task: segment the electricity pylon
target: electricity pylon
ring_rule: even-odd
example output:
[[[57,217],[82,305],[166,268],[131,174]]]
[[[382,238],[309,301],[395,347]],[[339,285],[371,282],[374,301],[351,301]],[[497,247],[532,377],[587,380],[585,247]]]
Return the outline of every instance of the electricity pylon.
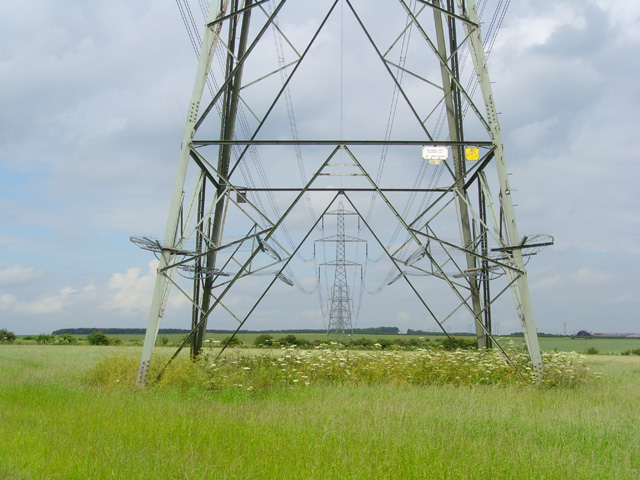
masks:
[[[353,326],[351,306],[353,300],[347,280],[347,267],[358,267],[362,270],[362,264],[346,260],[346,244],[356,242],[366,243],[366,241],[355,237],[345,235],[345,215],[356,215],[356,212],[345,211],[341,200],[337,210],[328,212],[324,215],[336,215],[336,235],[316,240],[316,242],[330,242],[336,244],[336,251],[335,260],[323,263],[321,265],[334,267],[334,280],[331,295],[327,335],[333,332],[339,335],[347,333],[353,334]]]
[[[146,383],[150,359],[171,288],[176,287],[192,304],[192,330],[182,346],[190,343],[193,356],[200,352],[209,319],[215,314],[235,318],[238,332],[278,280],[294,286],[291,263],[318,223],[341,194],[349,209],[360,216],[390,265],[422,306],[425,317],[445,330],[445,321],[463,314],[472,318],[481,348],[491,342],[491,308],[503,294],[511,292],[537,378],[542,376],[542,364],[524,260],[550,242],[548,237],[519,234],[475,0],[387,0],[318,0],[310,3],[298,0],[211,0],[188,113],[164,238],[161,242],[144,237],[133,240],[159,255],[159,265],[137,380],[138,386]],[[248,279],[264,274],[264,285],[254,291],[255,302],[232,302],[234,292],[255,287]],[[292,99],[303,99],[306,110],[315,113],[296,123]],[[277,65],[269,67],[267,33],[275,38]],[[384,238],[389,225],[405,237],[400,243]],[[464,58],[471,60],[473,70],[469,83],[463,79]],[[313,217],[304,225],[297,220],[307,204]],[[190,289],[175,278],[176,271],[193,279]],[[419,273],[430,282],[427,288],[411,278]],[[489,293],[488,280],[504,282]],[[334,175],[343,175],[345,183],[333,184]],[[425,172],[431,171],[431,181],[424,186]],[[489,167],[495,167],[495,177],[485,175]],[[371,199],[368,214],[362,198]],[[268,158],[268,168],[262,167],[261,157]],[[418,194],[424,198],[417,206],[414,200]],[[378,164],[371,160],[382,150]],[[425,295],[430,288],[438,289],[436,294]],[[290,133],[282,131],[288,120]],[[392,129],[394,119],[402,124]],[[300,171],[299,180],[290,172]],[[346,84],[353,77],[356,86]]]

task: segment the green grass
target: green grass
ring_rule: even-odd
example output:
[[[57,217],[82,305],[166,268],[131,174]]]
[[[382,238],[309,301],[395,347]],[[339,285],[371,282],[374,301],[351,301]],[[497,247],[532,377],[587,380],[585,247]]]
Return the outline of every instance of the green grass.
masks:
[[[95,388],[86,383],[87,372],[98,360],[114,355],[139,357],[139,347],[41,346],[0,345],[0,479],[94,479],[111,478],[134,479],[164,478],[171,479],[458,479],[640,479],[640,357],[588,356],[592,368],[602,373],[601,379],[571,388],[534,388],[515,385],[501,386],[319,385],[304,389],[279,388],[257,392],[241,390],[208,395],[201,390],[157,389],[144,390]],[[159,349],[159,355],[168,355],[172,349]]]

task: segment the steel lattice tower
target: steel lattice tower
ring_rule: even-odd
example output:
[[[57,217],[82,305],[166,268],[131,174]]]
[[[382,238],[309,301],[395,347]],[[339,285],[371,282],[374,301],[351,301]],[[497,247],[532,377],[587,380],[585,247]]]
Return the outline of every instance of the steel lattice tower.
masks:
[[[328,333],[334,331],[339,334],[342,333],[353,332],[353,328],[351,314],[349,288],[347,282],[345,250],[345,238],[344,209],[341,201],[338,206],[338,212],[336,216],[337,223],[336,255],[334,284],[332,292],[331,306],[328,325]]]
[[[325,214],[340,201],[359,216],[395,275],[412,295],[427,321],[434,322],[443,330],[452,317],[465,315],[474,323],[480,348],[492,343],[491,316],[497,299],[510,292],[538,380],[542,376],[542,364],[524,259],[550,243],[548,236],[519,234],[498,120],[475,0],[386,0],[380,4],[366,0],[212,0],[205,26],[163,241],[138,236],[133,241],[159,255],[159,264],[137,383],[145,385],[152,352],[172,286],[192,302],[192,329],[183,345],[190,344],[193,356],[200,351],[209,319],[221,314],[236,320],[238,332],[278,281],[297,286],[291,263]],[[266,275],[252,302],[232,303],[233,294],[259,275]],[[328,116],[296,123],[292,100],[303,98],[308,111]],[[275,37],[277,66],[268,65],[267,33]],[[345,312],[346,279],[337,290],[336,308]],[[176,279],[176,272],[193,280],[187,288]],[[312,218],[304,224],[297,220],[308,207]],[[464,58],[472,68],[469,79],[463,78]],[[392,108],[381,104],[380,98],[392,98]],[[343,175],[344,183],[336,186],[335,175]],[[347,81],[353,77],[356,85],[348,90]],[[397,231],[386,239],[388,227]],[[267,167],[262,167],[261,156],[268,159]],[[431,171],[430,182],[421,180]],[[402,125],[391,129],[394,119]],[[290,133],[282,131],[288,121]]]
[[[352,299],[347,279],[347,267],[363,267],[360,263],[353,262],[346,259],[346,247],[347,243],[361,242],[366,244],[366,241],[361,239],[346,235],[345,230],[345,215],[357,215],[355,212],[345,211],[342,201],[339,201],[337,210],[328,212],[324,215],[336,215],[336,235],[316,240],[316,242],[331,242],[336,244],[336,257],[334,261],[326,262],[321,265],[335,267],[333,286],[331,292],[331,297],[327,330],[327,336],[332,332],[339,334],[353,333],[352,311],[351,310]]]

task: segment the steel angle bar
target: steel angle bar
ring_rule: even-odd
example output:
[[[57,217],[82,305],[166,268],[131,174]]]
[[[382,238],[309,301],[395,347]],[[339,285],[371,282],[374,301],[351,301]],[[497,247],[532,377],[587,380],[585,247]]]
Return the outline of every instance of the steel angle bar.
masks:
[[[489,163],[493,159],[494,155],[495,148],[491,148],[478,162],[478,167],[474,171],[472,175],[468,178],[464,186],[464,190],[468,189],[478,177],[480,173],[484,171],[484,169]]]
[[[526,380],[518,368],[513,361],[490,331],[486,328],[482,322],[479,322],[486,336],[490,338],[494,345],[496,345],[503,356],[514,369],[521,379],[527,384]],[[479,311],[480,315],[484,314],[485,310],[495,302],[505,292],[512,287],[513,281],[506,286],[486,305]],[[461,302],[449,315],[442,320],[442,325],[464,305]],[[471,293],[466,299],[468,301],[471,297]]]
[[[496,231],[491,228],[478,214],[477,210],[470,208],[472,214],[474,219],[484,228],[484,232],[489,233],[494,241],[499,245],[503,244],[503,240],[499,236]],[[487,201],[485,195],[485,203]]]
[[[407,105],[419,123],[422,129],[429,139],[433,141],[434,139],[422,122],[420,117],[403,88],[401,84],[391,70],[388,65],[364,24],[358,15],[350,1],[351,0],[346,0],[346,2],[367,38],[387,71],[387,72],[394,82],[396,87],[405,100]]]
[[[424,146],[471,147],[476,147],[493,148],[495,143],[484,140],[465,140],[453,142],[450,140],[402,140],[348,139],[337,139],[333,140],[323,139],[310,140],[292,139],[267,140],[243,139],[236,139],[230,140],[193,140],[191,143],[194,148],[216,146],[223,146],[227,145],[236,146],[266,146],[270,147],[283,145],[302,146],[386,146],[394,147],[401,146]]]
[[[406,223],[402,217],[384,194],[378,190],[377,192],[385,203],[405,229],[417,244],[422,248],[424,247],[414,232]],[[374,188],[377,188],[376,184],[363,167],[350,149],[346,148],[345,149],[347,153],[361,170]],[[453,282],[447,276],[444,271],[440,270],[439,272],[445,281],[459,298],[459,300],[465,302],[462,296],[458,291]],[[439,267],[429,252],[425,250],[426,255],[434,264],[438,269]],[[465,303],[474,319],[476,318],[475,314],[472,308]],[[405,275],[405,280],[408,280]],[[402,270],[398,267],[400,271]]]
[[[520,249],[538,247],[549,246],[554,245],[554,242],[542,242],[544,243],[528,244],[523,244],[512,246],[508,246],[497,248],[492,248],[491,251],[498,252],[512,252],[513,250]]]
[[[285,41],[292,49],[296,54],[299,58],[301,58],[301,54],[300,54],[292,43],[285,34],[280,28],[277,21],[273,21],[273,28],[275,28]],[[258,5],[265,15],[265,16],[269,17],[271,14],[266,11],[262,5],[261,1],[259,5]]]
[[[361,263],[354,262],[345,260],[346,261],[338,263],[337,261],[336,261],[321,263],[318,265],[325,266],[333,266],[345,264],[343,265],[348,266],[357,266],[362,267]]]
[[[384,53],[385,54],[382,55],[384,59],[394,47],[400,40],[409,28],[411,24],[409,23],[408,22],[399,34]],[[418,17],[421,13],[426,7],[424,6],[416,13]]]
[[[299,243],[293,252],[291,257],[288,258],[278,273],[281,274],[287,267],[289,262],[296,254],[321,220],[324,215],[338,197],[341,194],[337,193],[327,205],[325,209],[316,220],[302,240]],[[232,339],[237,333],[260,303],[277,279],[277,275],[276,275],[262,294],[233,333],[229,340],[223,347],[219,353],[218,356],[222,354]]]
[[[257,0],[251,5],[237,10],[233,13],[217,18],[213,21],[206,24],[206,27],[211,28],[217,24],[223,22],[223,21],[234,17],[240,14],[242,14],[250,10],[259,6],[262,8],[261,5],[272,0]],[[285,0],[281,3],[285,3]]]
[[[370,188],[360,188],[338,187],[321,187],[317,188],[309,188],[305,190],[308,192],[337,192],[341,191],[358,192],[376,192],[378,189]],[[379,190],[384,192],[415,193],[441,192],[445,189],[439,188],[413,188],[409,189],[401,188],[381,188]],[[269,188],[242,188],[238,187],[240,190],[250,192],[299,192],[303,190],[303,188],[281,188],[277,187]]]
[[[432,110],[428,113],[426,117],[424,118],[423,123],[426,123],[431,117],[435,112],[439,112],[441,108],[441,104],[445,102],[445,96],[442,96],[438,102],[435,105]]]
[[[284,82],[282,86],[264,115],[262,121],[260,121],[251,137],[253,141],[260,131],[281,97],[286,90],[291,80],[295,74],[323,28],[337,4],[339,0],[335,0],[305,49],[297,64],[293,68]],[[236,160],[236,161],[229,173],[230,178],[245,155],[250,145],[247,144]],[[271,24],[277,13],[277,11],[275,11],[268,24]],[[247,50],[247,55],[250,53]],[[280,6],[276,10],[279,10]]]
[[[463,305],[463,303],[460,303],[442,320],[442,324],[446,323],[446,321],[454,315]],[[465,299],[465,303],[467,303],[472,296],[470,293]]]
[[[224,40],[220,37],[217,38],[219,38],[219,42],[224,48],[226,54],[231,57],[237,62],[238,58],[236,54],[232,51]]]
[[[452,263],[456,270],[460,272],[464,271],[456,261],[446,247],[442,245],[444,251],[448,259],[442,264],[441,264],[431,257],[431,260],[435,265],[439,272],[444,272],[446,266],[450,263]],[[461,285],[453,280],[449,279],[453,285],[457,285]],[[470,285],[464,285],[463,288],[470,288]],[[449,277],[447,274],[447,278]]]
[[[238,95],[239,100],[245,107],[253,117],[254,119],[255,117],[256,121],[260,121],[260,119],[258,116],[244,99],[241,95]]]
[[[448,62],[458,53],[459,53],[463,46],[464,46],[470,35],[468,32],[464,39],[460,42],[458,42],[458,44],[455,49],[454,49],[446,60]]]
[[[477,252],[468,250],[462,247],[446,241],[439,238],[439,237],[417,230],[413,230],[416,234],[424,236],[439,243],[443,246],[447,246],[454,249],[464,253],[468,253],[474,255],[476,258],[488,261],[495,265],[503,268],[512,270],[520,274],[523,273],[518,269],[508,264],[499,262],[494,258],[477,253]]]
[[[321,170],[325,168],[335,155],[340,148],[335,148],[319,169],[314,174],[310,179],[302,192],[299,193],[290,205],[273,226],[272,230],[265,236],[264,240],[265,242],[270,239],[274,231],[281,225],[297,203],[302,199],[306,192],[306,190],[317,178]],[[259,250],[257,249],[253,251],[249,258],[244,264],[240,272],[244,271],[248,265],[250,265]],[[223,298],[224,296],[235,282],[240,274],[239,272],[229,283],[219,298]],[[217,304],[215,302],[208,310],[205,315],[205,319],[208,317]],[[291,256],[286,262],[285,266],[289,263]],[[201,323],[205,320],[201,320]],[[319,218],[316,223],[319,221]]]
[[[193,306],[200,310],[200,308],[194,300],[172,277],[167,276],[169,282],[183,294]]]
[[[487,305],[482,309],[482,313],[491,306],[508,290],[513,287],[514,284],[517,280],[517,274],[513,279],[509,281],[505,287],[499,292],[493,296],[493,297]]]
[[[448,194],[453,193],[454,195],[446,204],[423,225],[423,227],[440,214],[451,202],[455,200],[456,190],[467,176],[471,174],[472,175],[479,171],[480,165],[477,165],[473,168],[465,171],[460,177],[456,178],[454,177],[454,182],[441,192],[442,193],[409,224],[412,228],[424,216],[432,209],[440,203],[442,199],[446,197]]]
[[[346,193],[345,197],[351,206],[358,214],[369,231],[396,268],[401,275],[403,271],[398,263],[390,253],[383,243],[353,203]],[[451,341],[455,343],[455,341],[447,332],[435,314],[413,284],[406,275],[402,275],[419,300],[443,332]]]
[[[479,176],[480,185],[487,205],[487,210],[491,218],[491,222],[493,226],[493,231],[489,230],[497,243],[500,245],[504,245],[504,240],[500,234],[501,228],[501,222],[497,215],[494,200],[484,172],[481,172]]]
[[[252,239],[254,239],[260,235],[269,234],[274,227],[269,227],[259,231],[257,230],[257,226],[256,224],[250,229],[256,229],[256,232],[252,234],[249,234],[242,238],[214,248],[213,250],[219,251],[230,247],[234,245],[240,245],[246,241]]]
[[[514,369],[524,383],[529,383],[525,378],[520,370],[498,341],[484,324],[483,322],[478,322],[479,326],[481,327],[485,334],[493,343],[498,349],[507,361]],[[486,307],[482,309],[481,314],[485,311],[485,309],[499,298],[506,290],[510,288],[514,288],[514,282],[510,282]]]
[[[442,280],[443,276],[432,271],[429,271],[419,266],[415,265],[404,265],[407,267],[416,270],[422,274],[414,274],[411,272],[404,272],[409,275],[420,276],[418,275],[425,276],[434,277]],[[452,283],[460,288],[467,290],[469,289],[469,286],[456,282],[458,281],[451,280],[451,284]],[[441,265],[440,266],[440,270],[444,271],[444,267],[448,261]],[[396,258],[395,260],[403,264],[402,260]]]
[[[450,279],[449,276],[444,273],[446,265],[451,262],[455,267],[459,271],[463,271],[461,268],[444,245],[441,245],[448,258],[448,260],[441,264],[435,260],[433,256],[426,251],[425,250],[425,254],[436,268],[437,268],[438,274],[431,273],[431,275],[435,276],[442,279],[446,278],[451,284],[456,285],[460,287],[468,290],[471,286],[462,284]],[[416,268],[414,265],[410,265]]]
[[[250,206],[265,222],[271,226],[275,224],[267,217],[266,213],[253,204],[246,196],[242,195],[242,191],[249,190],[235,185],[221,173],[219,172],[217,168],[209,164],[214,173],[216,173],[221,180],[222,181],[218,184],[225,187],[223,194],[219,196],[220,199],[224,197],[226,193],[232,191],[244,198],[246,204]],[[233,197],[229,196],[229,201],[233,203],[236,207],[244,213],[246,217],[256,224],[260,223],[238,203]],[[230,172],[229,177],[232,176]]]
[[[280,260],[270,263],[266,265],[253,270],[245,268],[247,266],[233,258],[233,260],[240,268],[239,272],[234,277],[234,279],[232,279],[216,284],[214,288],[219,288],[224,286],[230,283],[235,279],[237,280],[246,277],[256,274],[260,274],[264,271],[275,266],[292,257],[285,257]]]
[[[236,263],[239,263],[235,260],[235,256],[241,247],[243,243],[249,240],[254,240],[256,235],[258,235],[257,226],[258,225],[254,224],[245,235],[245,237],[237,241],[231,242],[228,244],[220,247],[220,250],[226,249],[235,244],[235,248],[227,260],[226,260],[221,269],[223,272],[228,266],[232,260]],[[256,232],[255,235],[251,235],[252,230]]]
[[[446,15],[454,18],[461,21],[474,27],[479,27],[480,25],[471,21],[469,19],[456,14],[446,9],[437,6],[426,0],[416,0],[417,2],[435,9],[440,11]]]
[[[191,339],[196,332],[200,330],[205,321],[207,321],[211,313],[220,303],[222,299],[230,289],[242,275],[240,274],[253,260],[253,259],[257,254],[259,250],[255,249],[250,256],[250,257],[245,263],[243,269],[238,272],[228,284],[220,296],[216,297],[211,295],[214,299],[214,303],[204,312],[199,308],[201,314],[201,318],[196,325],[193,326],[191,330],[173,355],[159,374],[157,378],[159,379],[168,366],[179,354]],[[276,279],[274,278],[268,287],[270,287]]]
[[[186,242],[186,239],[191,238],[195,234],[200,234],[209,244],[213,243],[206,233],[203,231],[202,227],[205,219],[209,218],[213,210],[219,201],[221,197],[214,197],[209,208],[205,214],[204,212],[201,219],[196,222],[193,228],[185,235],[183,234],[184,241]],[[198,191],[197,187],[194,191],[193,199],[198,195]],[[190,212],[188,219],[187,226],[191,223],[190,217],[192,216]]]
[[[191,199],[187,213],[186,218],[181,215],[182,220],[181,231],[181,237],[186,243],[186,239],[190,237],[193,233],[193,231],[189,232],[185,237],[184,229],[185,231],[184,225],[188,226],[191,224],[191,220],[197,203],[199,203],[200,192],[204,185],[205,180],[205,176],[202,171],[198,174],[198,178],[192,194]]]
[[[266,213],[264,213],[254,205],[247,199],[246,204],[251,206],[258,214],[258,215],[264,219],[268,225],[267,229],[268,228],[273,229],[275,224],[266,216]],[[252,215],[246,211],[244,207],[240,206],[240,204],[232,199],[230,200],[238,209],[244,213],[247,218],[251,220],[254,224],[259,225],[260,223],[254,219]],[[237,188],[231,186],[232,190],[238,192]]]
[[[260,82],[283,70],[285,70],[291,66],[296,64],[301,60],[295,60],[281,67],[280,67],[275,70],[256,79],[241,86],[240,90],[242,90]],[[256,117],[258,120],[260,119]]]
[[[290,139],[284,139],[256,140],[254,137],[249,139],[219,140],[194,140],[192,143],[193,147],[235,145],[256,146],[279,146],[283,145],[302,146],[421,146],[425,145],[432,146],[463,146],[494,147],[494,142],[483,140],[470,140],[458,141],[442,140],[438,141],[432,140],[388,140],[366,139],[316,139],[312,140]]]
[[[497,243],[499,244],[503,243],[491,232],[491,230],[484,220],[482,220],[466,195],[466,190],[465,195],[461,195],[455,192],[455,194],[466,206],[469,211],[471,211],[473,218],[477,221],[484,227],[486,231],[492,233],[492,236]]]
[[[284,221],[287,216],[306,193],[311,184],[316,180],[321,172],[333,158],[340,149],[340,147],[336,147],[312,176],[305,186],[305,188],[300,192],[274,225],[273,230],[267,234],[264,241],[269,240],[273,233]],[[204,315],[204,318],[208,317],[218,303],[226,294],[237,280],[241,272],[245,270],[248,265],[252,262],[258,251],[257,248],[245,263],[238,274],[232,279],[228,283],[225,289],[215,301]],[[289,258],[286,260],[279,273],[283,271],[309,235],[329,208],[330,204],[316,221],[311,229]],[[265,291],[260,297],[243,322],[244,322],[257,306],[277,278],[274,278]],[[194,327],[194,331],[199,328],[204,320],[202,320]],[[332,202],[341,194],[339,191],[334,198]],[[361,165],[358,163],[358,167],[364,171]],[[367,178],[371,181],[370,177],[367,174]]]
[[[205,257],[211,252],[217,252],[231,247],[232,246],[237,245],[237,246],[231,257],[235,255],[243,243],[248,240],[254,238],[260,234],[263,234],[271,230],[269,228],[252,235],[248,235],[241,239],[230,242],[230,243],[218,246],[211,246],[215,244],[209,240],[206,241],[209,245],[207,249],[182,261],[175,264],[170,267],[166,267],[162,270],[167,270],[170,268],[178,267],[185,264],[189,263],[194,260]],[[227,261],[220,270],[222,273],[228,263]]]
[[[219,307],[221,307],[239,323],[241,323],[241,320],[221,301],[218,304]],[[211,294],[211,295],[214,299],[216,298],[215,295]]]
[[[217,180],[211,173],[208,168],[215,170],[213,166],[209,161],[194,148],[190,148],[190,155],[196,164],[200,167],[201,171],[206,177],[214,186],[216,189],[220,186]]]
[[[444,90],[443,87],[433,82],[426,79],[419,75],[389,60],[385,60],[385,62],[394,67],[424,82],[440,90]]]
[[[436,56],[440,61],[442,68],[446,70],[451,81],[455,83],[460,90],[474,112],[487,131],[490,133],[491,129],[488,122],[477,108],[471,99],[470,96],[451,70],[447,63],[445,58],[441,57],[437,47],[433,43],[430,37],[423,29],[421,24],[406,4],[404,0],[399,0],[400,3],[404,8],[407,14],[411,17],[414,24]],[[465,22],[472,23],[467,21]]]
[[[220,86],[217,92],[207,106],[198,120],[195,125],[194,131],[197,131],[214,106],[228,87],[232,80],[243,66],[245,61],[259,42],[262,37],[275,18],[275,17],[287,0],[282,0],[275,9],[274,14],[270,17],[267,20],[240,59],[237,60],[237,64],[232,70],[224,81]]]

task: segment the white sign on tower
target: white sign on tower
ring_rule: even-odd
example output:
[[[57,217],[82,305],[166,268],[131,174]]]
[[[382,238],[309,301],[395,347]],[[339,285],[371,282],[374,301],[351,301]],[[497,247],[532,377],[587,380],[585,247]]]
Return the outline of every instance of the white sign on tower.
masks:
[[[428,160],[430,165],[438,165],[442,164],[442,161],[446,161],[449,155],[449,151],[447,146],[422,146],[422,155],[424,160]]]

